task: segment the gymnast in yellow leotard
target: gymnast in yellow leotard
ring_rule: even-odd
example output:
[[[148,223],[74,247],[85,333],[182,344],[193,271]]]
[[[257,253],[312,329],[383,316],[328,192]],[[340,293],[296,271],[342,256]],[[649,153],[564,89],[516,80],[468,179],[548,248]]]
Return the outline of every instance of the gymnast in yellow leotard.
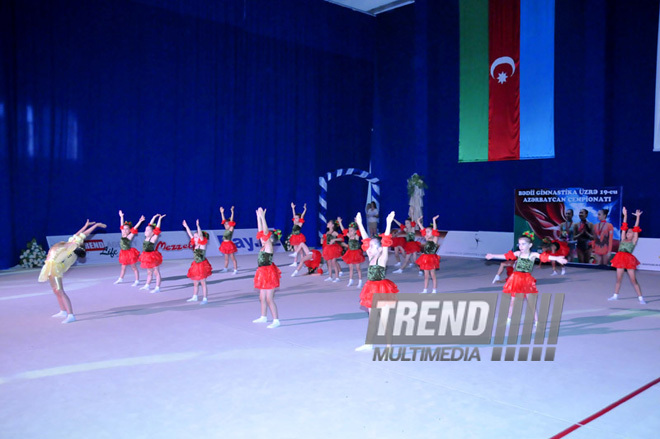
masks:
[[[46,260],[39,277],[39,282],[44,282],[49,281],[52,289],[57,298],[60,307],[60,311],[52,317],[65,317],[63,323],[70,323],[76,321],[70,300],[64,290],[62,278],[64,274],[75,262],[80,257],[84,257],[85,252],[84,247],[84,240],[88,236],[98,227],[104,228],[107,226],[102,223],[91,222],[87,220],[84,226],[66,242],[62,241],[55,244],[49,249]]]

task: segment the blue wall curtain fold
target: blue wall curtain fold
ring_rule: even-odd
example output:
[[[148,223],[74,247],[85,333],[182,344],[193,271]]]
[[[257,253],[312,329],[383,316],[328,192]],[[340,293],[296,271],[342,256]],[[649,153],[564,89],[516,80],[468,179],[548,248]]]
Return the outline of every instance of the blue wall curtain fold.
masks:
[[[329,167],[365,167],[369,164],[373,61],[358,55],[372,51],[354,47],[371,45],[373,20],[340,8],[302,8],[287,15],[267,32],[251,32],[252,23],[268,20],[258,8],[250,9],[245,17],[204,17],[202,13],[183,13],[135,1],[68,0],[2,2],[13,14],[3,14],[3,34],[3,61],[0,132],[2,136],[1,164],[6,182],[0,193],[4,208],[1,222],[15,241],[0,249],[0,268],[17,264],[20,248],[34,236],[45,246],[45,235],[74,233],[87,218],[107,223],[115,231],[120,208],[131,221],[165,212],[164,230],[179,230],[182,219],[200,219],[203,229],[220,227],[218,207],[235,205],[238,227],[256,227],[254,211],[258,205],[268,209],[269,226],[290,230],[290,202],[308,203],[309,237],[315,242],[317,186],[318,173]],[[322,15],[343,27],[325,29],[325,41],[317,40],[318,30],[304,23],[322,21]],[[337,38],[348,48],[345,53],[337,52]],[[353,30],[343,36],[344,25]]]

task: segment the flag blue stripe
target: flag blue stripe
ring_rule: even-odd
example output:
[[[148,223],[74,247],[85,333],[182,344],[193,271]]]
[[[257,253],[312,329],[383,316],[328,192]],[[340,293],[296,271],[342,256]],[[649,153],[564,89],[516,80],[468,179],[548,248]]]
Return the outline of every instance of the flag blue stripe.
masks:
[[[520,159],[554,158],[554,42],[555,20],[555,0],[521,0],[520,65]]]

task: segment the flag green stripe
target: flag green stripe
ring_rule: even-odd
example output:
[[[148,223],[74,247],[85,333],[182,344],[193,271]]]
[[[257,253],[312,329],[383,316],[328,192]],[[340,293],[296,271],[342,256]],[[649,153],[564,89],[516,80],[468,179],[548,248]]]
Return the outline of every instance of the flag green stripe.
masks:
[[[459,122],[459,162],[488,161],[488,134],[489,100],[488,76],[489,66],[488,25],[488,0],[459,0],[460,22],[460,99]]]

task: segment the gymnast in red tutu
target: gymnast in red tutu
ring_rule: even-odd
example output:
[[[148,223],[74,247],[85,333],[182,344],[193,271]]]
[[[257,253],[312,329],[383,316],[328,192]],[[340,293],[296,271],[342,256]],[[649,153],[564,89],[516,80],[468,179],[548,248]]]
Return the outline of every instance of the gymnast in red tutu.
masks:
[[[333,219],[327,222],[327,231],[325,235],[323,235],[323,240],[325,243],[322,250],[322,255],[328,266],[328,278],[324,279],[328,281],[339,282],[340,270],[337,259],[341,257],[343,253],[343,249],[341,243],[343,243],[343,235],[338,234],[339,225]],[[333,279],[333,269],[335,273],[335,277]]]
[[[192,297],[186,301],[190,302],[194,302],[198,301],[198,295],[199,285],[201,282],[203,297],[201,304],[203,305],[208,303],[208,293],[206,280],[212,273],[212,267],[205,255],[206,255],[206,247],[208,243],[209,235],[207,232],[201,230],[198,219],[196,222],[197,231],[193,234],[189,228],[185,219],[182,223],[190,239],[190,245],[193,247],[194,259],[188,271],[187,275],[193,282],[194,293]]]
[[[353,270],[357,271],[359,281],[358,282],[357,288],[361,288],[363,283],[362,280],[361,265],[365,260],[364,254],[360,242],[360,233],[357,224],[354,222],[350,223],[348,229],[344,228],[341,218],[338,218],[338,222],[344,237],[348,238],[348,248],[342,257],[342,259],[349,267],[349,281],[347,285],[349,287],[353,285]]]
[[[506,260],[501,262],[499,266],[498,270],[495,276],[492,281],[492,284],[495,284],[497,282],[506,282],[501,279],[501,274],[506,270],[507,275],[507,279],[514,272],[513,268],[516,263],[512,260]]]
[[[636,218],[635,226],[630,230],[627,223],[627,211],[624,206],[622,210],[623,216],[623,222],[621,228],[621,239],[618,251],[611,261],[611,265],[617,269],[617,275],[615,287],[615,293],[607,300],[618,300],[618,296],[620,289],[624,271],[627,271],[631,282],[637,294],[640,304],[646,304],[636,277],[636,269],[640,263],[636,257],[632,254],[637,243],[641,229],[639,226],[640,218],[642,213],[639,209],[633,214]]]
[[[551,256],[562,256],[568,259],[570,253],[570,249],[567,243],[563,241],[553,240],[547,237],[543,239],[543,253],[547,253]],[[556,265],[556,261],[549,261],[552,267],[553,273],[550,275],[555,276],[559,274]],[[564,265],[561,268],[561,275],[565,275],[566,271]]]
[[[366,252],[369,262],[367,281],[360,294],[360,304],[368,309],[370,314],[374,294],[391,294],[394,299],[399,290],[395,283],[385,278],[385,274],[388,258],[388,248],[392,246],[391,226],[395,213],[391,212],[387,217],[385,234],[381,235],[381,239],[375,238],[362,239],[362,249]],[[368,235],[362,223],[361,213],[357,213],[355,220],[363,237]],[[372,350],[372,345],[366,344],[356,348],[356,351]]]
[[[229,258],[231,258],[234,269],[232,274],[237,275],[237,261],[235,255],[237,251],[237,247],[233,242],[232,237],[236,223],[234,221],[234,206],[231,206],[231,215],[228,221],[225,217],[222,205],[219,209],[222,217],[222,225],[224,226],[225,230],[220,248],[219,247],[220,252],[224,254],[224,268],[219,272],[227,272],[228,268]]]
[[[139,289],[149,291],[149,285],[155,273],[156,279],[156,287],[149,292],[156,293],[160,292],[161,276],[159,268],[163,261],[162,254],[156,248],[156,244],[160,236],[161,230],[160,226],[162,219],[167,215],[156,214],[152,218],[145,230],[145,239],[143,243],[143,250],[139,257],[142,269],[147,269],[147,279],[145,285]]]
[[[308,275],[322,275],[323,271],[321,267],[322,259],[322,254],[317,250],[313,249],[311,252],[311,258],[308,260],[302,262],[306,267],[308,271]]]
[[[293,227],[291,235],[289,237],[289,243],[293,248],[292,256],[294,257],[294,261],[290,266],[294,267],[298,265],[298,257],[300,254],[301,263],[305,260],[311,259],[310,251],[306,243],[306,239],[305,235],[301,233],[301,229],[305,221],[304,218],[307,210],[306,203],[304,205],[303,212],[298,214],[295,210],[296,205],[292,202],[291,205],[293,218],[292,216]],[[291,275],[295,277],[295,274]]]
[[[512,298],[509,309],[507,322],[510,322],[512,312],[514,303],[516,297],[522,295],[525,302],[528,294],[537,294],[536,279],[531,276],[535,260],[538,259],[542,262],[555,261],[565,265],[567,262],[566,258],[562,256],[552,256],[547,253],[540,254],[532,251],[534,236],[533,232],[525,232],[518,240],[518,245],[519,251],[514,252],[510,251],[505,254],[487,254],[485,259],[498,259],[515,260],[514,272],[508,277],[503,289],[503,292],[511,295]],[[535,308],[534,313],[535,322],[539,321]]]
[[[570,253],[570,247],[566,241],[562,241],[554,240],[551,244],[551,251],[550,256],[562,256],[568,260]],[[552,274],[553,276],[558,274],[556,267],[556,261],[551,261],[553,272]],[[561,275],[565,275],[566,271],[565,266],[561,266]]]
[[[422,217],[419,218],[417,222],[419,225],[422,236],[427,240],[423,247],[421,256],[415,262],[424,273],[424,288],[422,293],[427,293],[428,291],[429,275],[433,282],[433,294],[437,293],[437,280],[435,271],[439,268],[440,260],[440,256],[436,254],[439,248],[438,241],[440,234],[438,230],[437,231],[436,221],[439,216],[437,214],[433,219],[433,226],[424,228],[422,224]]]
[[[257,239],[261,241],[261,249],[258,256],[258,267],[254,279],[254,287],[260,291],[261,317],[252,321],[255,323],[267,323],[267,310],[270,309],[273,320],[271,324],[267,326],[269,329],[276,328],[280,326],[277,307],[274,300],[274,290],[280,286],[281,272],[276,265],[272,262],[273,256],[273,245],[274,241],[279,240],[282,232],[278,230],[269,231],[265,217],[265,210],[260,206],[256,212],[258,225]]]
[[[139,272],[136,266],[140,253],[137,249],[132,247],[132,240],[138,233],[139,226],[144,222],[145,217],[141,216],[138,223],[134,227],[130,221],[125,221],[123,212],[119,210],[121,236],[120,243],[119,262],[121,265],[120,277],[113,283],[118,284],[122,282],[127,266],[130,266],[133,271],[135,276],[135,280],[132,286],[139,286]]]
[[[405,257],[406,234],[404,230],[399,229],[395,228],[392,232],[393,243],[392,247],[396,261],[395,267],[401,267],[402,263],[402,255],[404,259]],[[405,226],[402,228],[405,229]]]
[[[392,272],[398,274],[402,273],[407,266],[411,267],[415,264],[411,261],[417,260],[417,254],[421,252],[421,243],[415,240],[416,235],[415,232],[418,225],[408,217],[403,225],[396,220],[394,220],[399,226],[402,232],[406,233],[406,241],[404,245],[406,256],[403,263],[400,268]]]

